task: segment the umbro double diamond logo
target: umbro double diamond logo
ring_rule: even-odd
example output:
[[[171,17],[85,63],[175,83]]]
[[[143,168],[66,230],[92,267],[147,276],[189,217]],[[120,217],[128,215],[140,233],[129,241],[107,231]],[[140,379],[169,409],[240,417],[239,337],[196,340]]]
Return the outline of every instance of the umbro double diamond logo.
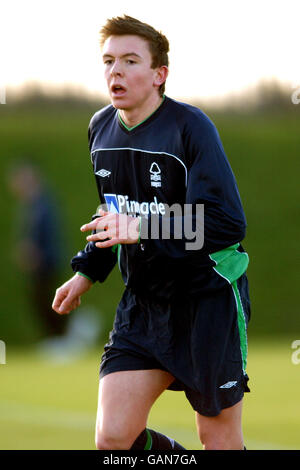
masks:
[[[108,177],[111,173],[110,171],[103,169],[100,170],[94,173],[97,175],[101,177]]]
[[[230,381],[224,384],[219,387],[220,388],[226,389],[231,388],[234,386],[236,386],[237,382],[238,381]]]

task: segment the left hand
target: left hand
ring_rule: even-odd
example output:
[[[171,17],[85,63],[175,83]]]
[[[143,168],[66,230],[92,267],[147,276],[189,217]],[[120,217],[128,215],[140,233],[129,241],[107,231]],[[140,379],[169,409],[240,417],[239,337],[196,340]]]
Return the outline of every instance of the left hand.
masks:
[[[94,241],[96,247],[105,248],[120,244],[133,244],[138,242],[139,236],[139,218],[125,215],[127,214],[117,214],[100,210],[99,214],[101,217],[97,218],[91,222],[82,226],[80,230],[83,232],[90,230],[95,230],[99,231],[95,234],[90,235],[86,237],[87,241]]]

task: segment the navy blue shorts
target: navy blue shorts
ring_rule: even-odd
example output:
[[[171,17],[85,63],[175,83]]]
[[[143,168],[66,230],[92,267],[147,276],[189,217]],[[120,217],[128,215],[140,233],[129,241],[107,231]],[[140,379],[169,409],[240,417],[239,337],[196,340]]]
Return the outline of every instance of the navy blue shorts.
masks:
[[[110,340],[105,346],[100,365],[100,378],[110,373],[119,371],[159,369],[170,372],[176,379],[167,389],[184,391],[193,409],[204,416],[216,416],[225,408],[233,406],[243,398],[244,392],[249,392],[246,369],[247,357],[247,328],[250,315],[250,306],[247,277],[245,273],[240,279],[217,290],[190,296],[179,293],[173,297],[171,302],[142,298],[126,288],[117,310],[113,329],[110,334]]]

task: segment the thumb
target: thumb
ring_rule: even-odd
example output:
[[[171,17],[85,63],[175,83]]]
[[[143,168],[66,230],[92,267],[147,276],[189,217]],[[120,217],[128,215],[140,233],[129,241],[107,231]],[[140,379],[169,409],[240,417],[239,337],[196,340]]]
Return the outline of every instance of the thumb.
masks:
[[[102,209],[99,209],[98,214],[101,216],[109,215],[111,213],[108,211],[106,211]]]
[[[67,292],[65,290],[61,289],[60,289],[56,291],[56,294],[54,300],[52,304],[52,308],[56,311],[59,311],[60,307],[64,300],[67,296]]]

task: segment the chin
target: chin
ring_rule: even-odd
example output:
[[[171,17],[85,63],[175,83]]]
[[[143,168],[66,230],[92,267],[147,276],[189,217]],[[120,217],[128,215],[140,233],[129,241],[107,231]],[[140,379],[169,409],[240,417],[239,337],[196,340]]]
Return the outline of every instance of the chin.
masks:
[[[112,104],[114,108],[119,110],[128,111],[132,108],[123,104],[112,102]]]
[[[116,109],[123,109],[121,108],[125,105],[119,100],[121,99],[117,99],[113,97],[110,97],[111,103]]]
[[[117,101],[113,100],[111,100],[111,102],[114,108],[121,110],[126,109],[126,106],[123,106],[125,105]]]
[[[121,110],[128,110],[132,109],[132,106],[131,106],[127,103],[124,101],[122,103],[122,100],[117,98],[111,98],[111,104],[112,104],[114,108]]]

